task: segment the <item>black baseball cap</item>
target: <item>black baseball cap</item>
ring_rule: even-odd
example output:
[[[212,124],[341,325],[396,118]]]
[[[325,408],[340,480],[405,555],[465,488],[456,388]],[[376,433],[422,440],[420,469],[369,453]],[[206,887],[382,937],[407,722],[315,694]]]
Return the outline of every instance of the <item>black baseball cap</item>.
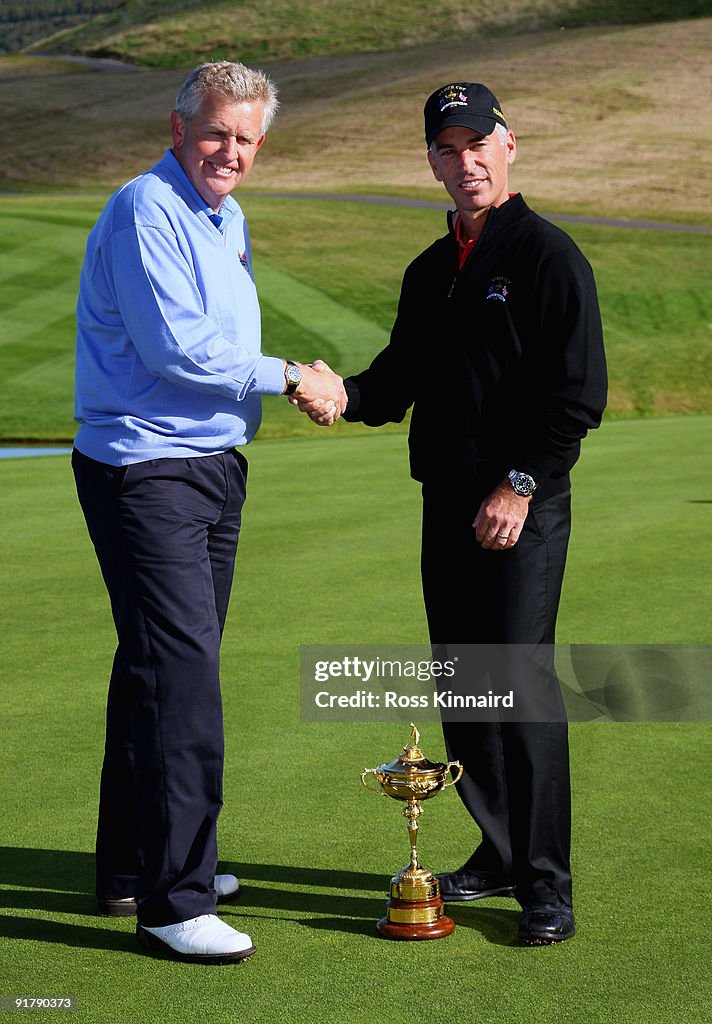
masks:
[[[471,128],[485,135],[491,134],[497,123],[507,128],[506,119],[494,94],[483,84],[466,82],[448,84],[435,91],[427,100],[424,110],[426,144],[430,146],[432,142],[443,129],[453,126],[462,126]]]

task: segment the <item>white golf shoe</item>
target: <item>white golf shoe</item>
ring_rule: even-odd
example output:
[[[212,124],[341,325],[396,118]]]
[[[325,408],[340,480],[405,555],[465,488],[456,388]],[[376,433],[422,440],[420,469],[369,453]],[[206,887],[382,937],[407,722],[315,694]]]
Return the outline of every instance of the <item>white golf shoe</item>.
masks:
[[[238,879],[233,874],[220,874],[215,876],[214,881],[214,887],[217,892],[217,903],[229,902],[235,899],[240,895],[241,889]]]
[[[215,915],[202,915],[193,919],[161,927],[152,927],[137,925],[138,942],[155,954],[186,962],[210,964],[223,964],[239,962],[251,957],[256,950],[249,936],[232,928]]]

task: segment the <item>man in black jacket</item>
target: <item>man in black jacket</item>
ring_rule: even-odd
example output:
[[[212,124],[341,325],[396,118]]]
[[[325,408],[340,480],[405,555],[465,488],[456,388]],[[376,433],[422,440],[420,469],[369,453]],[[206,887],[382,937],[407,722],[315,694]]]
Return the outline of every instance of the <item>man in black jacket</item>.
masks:
[[[560,942],[574,935],[570,863],[570,796],[567,726],[553,664],[554,633],[570,528],[570,470],[579,455],[581,438],[600,424],[606,396],[606,371],[599,309],[591,267],[568,235],[533,213],[519,194],[509,194],[508,178],[517,145],[496,97],[481,83],[450,83],[432,94],[425,105],[425,133],[430,166],[455,203],[446,234],[407,267],[390,342],[365,371],[344,381],[349,401],[343,417],[373,425],[400,420],[413,405],[409,439],[412,476],[423,483],[422,582],[431,643],[464,640],[470,645],[520,645],[546,652],[538,661],[549,669],[516,681],[528,691],[526,721],[443,721],[448,756],[465,765],[458,792],[482,833],[482,841],[462,868],[439,877],[446,902],[514,894],[523,908],[519,938],[529,945]],[[300,403],[316,422],[329,423],[336,410]]]

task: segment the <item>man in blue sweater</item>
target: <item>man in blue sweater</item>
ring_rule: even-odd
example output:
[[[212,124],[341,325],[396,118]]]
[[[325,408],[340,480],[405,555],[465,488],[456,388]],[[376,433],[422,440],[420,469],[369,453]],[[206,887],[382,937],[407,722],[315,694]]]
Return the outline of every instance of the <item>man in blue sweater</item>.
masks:
[[[236,898],[240,885],[233,875],[217,875],[216,823],[222,802],[223,732],[219,675],[219,651],[231,586],[248,469],[241,450],[259,429],[262,395],[287,395],[322,403],[337,416],[346,405],[340,377],[261,353],[260,320],[247,223],[230,193],[245,180],[277,109],[276,88],[267,77],[238,63],[214,62],[197,67],[181,86],[171,118],[173,146],[151,170],[127,183],[112,196],[89,237],[78,297],[75,419],[79,424],[72,461],[79,498],[110,598],[118,640],[109,689],[97,839],[97,892],[99,913],[112,916],[138,915],[138,941],[160,955],[203,963],[236,963],[254,954],[253,940],[218,919],[215,902]]]

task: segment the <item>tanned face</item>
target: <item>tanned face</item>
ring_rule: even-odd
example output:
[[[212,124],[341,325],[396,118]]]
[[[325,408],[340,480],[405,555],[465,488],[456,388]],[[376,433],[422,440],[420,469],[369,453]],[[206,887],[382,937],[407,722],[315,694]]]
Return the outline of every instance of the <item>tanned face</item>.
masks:
[[[467,127],[456,126],[445,129],[439,133],[428,153],[429,162],[435,178],[443,183],[466,224],[485,214],[490,207],[500,205],[509,198],[508,174],[516,154],[516,142],[512,132],[508,131],[504,143],[495,131],[486,136]]]
[[[213,94],[206,97],[194,117],[185,122],[175,109],[171,116],[173,151],[195,188],[212,209],[217,212],[225,198],[244,181],[264,140],[262,130],[263,102],[234,102],[223,96]]]

